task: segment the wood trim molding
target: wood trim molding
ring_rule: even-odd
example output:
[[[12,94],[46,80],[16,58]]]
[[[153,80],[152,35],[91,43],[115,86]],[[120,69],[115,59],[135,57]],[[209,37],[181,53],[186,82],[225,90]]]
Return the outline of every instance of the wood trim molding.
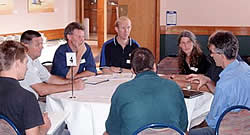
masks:
[[[101,48],[104,43],[107,39],[107,0],[98,0],[97,3],[97,31],[98,47],[100,47]]]
[[[76,21],[80,23],[83,23],[84,15],[84,0],[76,0]]]
[[[161,25],[160,28],[160,34],[179,34],[184,30],[189,30],[193,32],[194,34],[199,35],[210,35],[214,32],[218,30],[225,30],[233,32],[236,35],[250,35],[250,27],[232,26],[169,26]]]
[[[42,30],[38,32],[44,33],[45,37],[46,35],[47,40],[51,40],[60,39],[64,38],[64,29],[54,29],[50,30]],[[7,34],[0,34],[0,36],[4,36],[15,35],[20,35],[23,33],[9,33]]]
[[[156,18],[155,16],[156,21],[155,32],[156,43],[155,52],[156,50],[155,55],[155,59],[157,63],[158,63],[158,62],[160,59],[160,0],[156,0],[156,16],[155,14]]]

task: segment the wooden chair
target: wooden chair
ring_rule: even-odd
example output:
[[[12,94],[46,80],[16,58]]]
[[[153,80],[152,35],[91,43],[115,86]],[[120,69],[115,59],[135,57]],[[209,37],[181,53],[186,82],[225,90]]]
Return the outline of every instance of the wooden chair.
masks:
[[[216,126],[216,135],[249,135],[250,133],[250,108],[245,106],[239,105],[234,106],[230,107],[223,112],[219,118],[217,123]]]
[[[0,135],[21,135],[20,133],[12,121],[7,118],[6,116],[2,115],[0,115]]]
[[[185,135],[185,133],[178,128],[174,126],[168,124],[158,123],[153,123],[145,125],[138,129],[132,134],[134,135]]]
[[[178,62],[178,58],[176,57],[166,57],[160,61],[157,65],[157,73],[160,74],[177,74],[181,71],[179,71]]]

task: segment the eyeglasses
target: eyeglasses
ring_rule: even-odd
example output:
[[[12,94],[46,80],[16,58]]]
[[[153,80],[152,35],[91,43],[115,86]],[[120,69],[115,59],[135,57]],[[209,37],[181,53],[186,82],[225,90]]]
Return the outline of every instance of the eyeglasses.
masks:
[[[220,54],[224,54],[224,53],[223,49],[215,48],[215,53]]]

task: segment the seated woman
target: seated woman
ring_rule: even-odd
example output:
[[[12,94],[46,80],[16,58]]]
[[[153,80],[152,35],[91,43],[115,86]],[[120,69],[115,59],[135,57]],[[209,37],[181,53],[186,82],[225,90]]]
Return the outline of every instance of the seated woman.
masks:
[[[180,74],[192,74],[190,73],[199,74],[205,74],[210,65],[210,63],[207,59],[207,58],[203,53],[196,39],[196,37],[191,31],[185,30],[182,32],[181,32],[178,38],[178,44],[179,48],[178,53],[178,63],[180,70]]]

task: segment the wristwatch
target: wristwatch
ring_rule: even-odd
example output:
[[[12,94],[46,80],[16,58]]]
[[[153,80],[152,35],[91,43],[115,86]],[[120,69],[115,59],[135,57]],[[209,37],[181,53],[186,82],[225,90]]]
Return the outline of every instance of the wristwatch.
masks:
[[[121,67],[120,68],[119,74],[120,73],[124,72],[123,71]]]

